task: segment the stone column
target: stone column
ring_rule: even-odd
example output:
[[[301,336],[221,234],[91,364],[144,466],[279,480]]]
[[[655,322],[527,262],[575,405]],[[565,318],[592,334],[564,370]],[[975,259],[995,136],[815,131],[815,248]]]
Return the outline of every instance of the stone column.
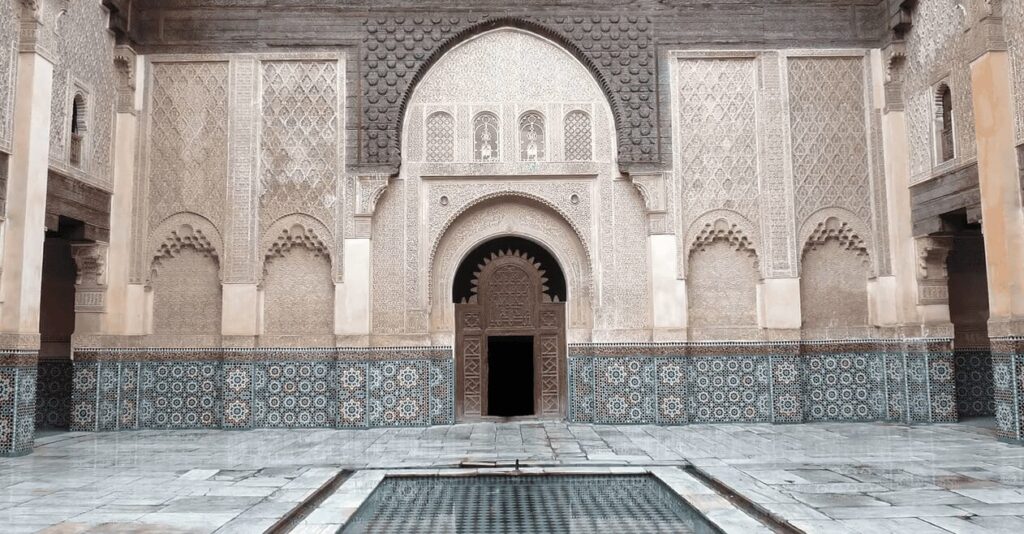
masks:
[[[37,41],[41,28],[37,2],[22,2],[21,27],[15,93],[12,153],[10,160],[3,252],[3,269],[0,275],[0,388],[3,396],[0,401],[0,454],[7,455],[25,454],[31,451],[34,433],[36,367],[39,347],[39,321],[42,263],[45,232],[45,214],[51,109],[53,65]]]
[[[1000,436],[1012,439],[1022,439],[1021,423],[1024,418],[1024,394],[1021,390],[1021,372],[1024,367],[1021,338],[1024,334],[1024,222],[1019,171],[1015,148],[1014,123],[1015,114],[1008,52],[988,43],[984,51],[971,64],[971,78],[978,158],[979,183],[990,304],[989,334],[992,339],[992,354],[996,393],[996,413]],[[983,20],[973,31],[986,27]]]

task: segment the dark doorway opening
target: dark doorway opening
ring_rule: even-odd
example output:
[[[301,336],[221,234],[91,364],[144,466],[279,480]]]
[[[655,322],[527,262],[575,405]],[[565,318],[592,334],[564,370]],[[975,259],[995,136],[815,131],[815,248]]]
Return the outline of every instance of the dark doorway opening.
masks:
[[[952,236],[952,247],[947,258],[948,288],[950,319],[954,327],[954,360],[958,417],[960,421],[978,426],[994,428],[995,399],[992,360],[987,325],[989,313],[987,274],[984,239],[980,224],[969,222],[965,209],[942,215],[944,229]]]
[[[488,345],[488,415],[502,417],[529,416],[535,414],[534,401],[534,345],[532,336],[490,336],[487,341]]]
[[[71,357],[71,339],[75,329],[75,297],[77,270],[73,255],[73,244],[81,241],[81,222],[61,217],[58,229],[47,231],[45,237],[42,270],[39,323],[41,342],[37,371],[35,424],[38,430],[68,430],[71,425],[73,367]]]

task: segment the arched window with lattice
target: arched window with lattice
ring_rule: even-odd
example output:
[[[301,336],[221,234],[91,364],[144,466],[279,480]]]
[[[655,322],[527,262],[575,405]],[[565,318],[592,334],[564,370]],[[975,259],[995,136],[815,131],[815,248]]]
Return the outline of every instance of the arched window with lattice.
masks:
[[[546,155],[545,144],[545,127],[543,115],[535,111],[531,111],[522,115],[519,122],[519,133],[520,155],[521,161],[540,161],[544,160]]]
[[[567,114],[564,119],[564,148],[566,161],[591,161],[593,156],[592,143],[592,131],[591,118],[587,112],[576,110]]]
[[[425,153],[427,162],[448,162],[454,160],[454,137],[455,121],[451,114],[439,111],[429,115],[426,122],[426,148]]]
[[[70,132],[70,141],[69,160],[71,164],[77,167],[83,165],[83,154],[85,143],[85,136],[87,129],[87,122],[86,115],[87,109],[85,96],[81,93],[76,93],[72,101]]]
[[[498,119],[495,114],[488,112],[483,112],[475,116],[473,121],[474,137],[474,160],[480,162],[487,162],[498,161],[500,158],[500,134]]]
[[[935,100],[934,111],[934,120],[936,165],[953,159],[955,155],[953,109],[953,101],[950,86],[944,82],[937,86],[934,95]]]

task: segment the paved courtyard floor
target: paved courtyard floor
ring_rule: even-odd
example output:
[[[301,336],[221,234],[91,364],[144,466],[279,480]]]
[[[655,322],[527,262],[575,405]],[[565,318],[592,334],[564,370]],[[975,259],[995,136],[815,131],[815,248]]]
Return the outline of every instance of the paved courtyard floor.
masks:
[[[883,423],[778,425],[756,424],[696,425],[677,427],[579,425],[555,422],[472,423],[428,428],[352,430],[143,431],[112,433],[58,433],[39,436],[32,455],[0,459],[0,529],[4,532],[262,532],[343,469],[440,468],[514,461],[543,466],[677,466],[690,464],[780,518],[807,532],[957,532],[1024,532],[1024,447],[997,441],[988,429],[966,424],[910,427]]]

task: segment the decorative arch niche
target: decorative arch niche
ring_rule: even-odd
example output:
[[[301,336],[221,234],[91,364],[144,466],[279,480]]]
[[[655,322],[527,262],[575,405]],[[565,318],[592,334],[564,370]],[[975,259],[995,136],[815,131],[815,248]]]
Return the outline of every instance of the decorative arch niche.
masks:
[[[464,212],[450,224],[439,238],[432,259],[430,273],[430,316],[432,337],[439,340],[452,339],[455,329],[453,296],[463,294],[456,291],[454,285],[458,277],[460,263],[476,249],[495,239],[510,237],[527,240],[549,254],[561,273],[550,287],[561,290],[560,284],[564,285],[564,299],[560,290],[550,295],[567,303],[569,341],[589,341],[592,322],[592,301],[593,287],[591,263],[579,236],[569,224],[554,211],[536,201],[520,197],[497,197],[480,202]]]
[[[269,335],[308,336],[319,335],[328,336],[334,333],[334,282],[332,272],[332,257],[330,248],[327,244],[329,237],[320,235],[327,229],[311,218],[302,216],[293,216],[281,220],[271,226],[270,236],[277,235],[265,249],[261,287],[263,292],[263,333]]]
[[[870,257],[868,247],[855,229],[856,225],[843,221],[853,215],[839,213],[834,210],[825,210],[811,220],[818,220],[816,224],[808,224],[801,256],[800,279],[802,326],[808,338],[825,338],[862,337],[869,326],[870,318],[867,284],[871,273]]]
[[[693,227],[687,261],[687,316],[692,339],[728,339],[743,340],[756,339],[758,335],[757,288],[761,278],[758,266],[758,257],[744,220],[716,216],[699,221]]]
[[[154,233],[156,237],[150,267],[148,285],[153,297],[152,320],[152,333],[159,335],[199,336],[215,336],[221,334],[221,310],[222,304],[219,253],[221,242],[219,234],[210,222],[195,214],[183,213],[172,216],[163,222]]]

